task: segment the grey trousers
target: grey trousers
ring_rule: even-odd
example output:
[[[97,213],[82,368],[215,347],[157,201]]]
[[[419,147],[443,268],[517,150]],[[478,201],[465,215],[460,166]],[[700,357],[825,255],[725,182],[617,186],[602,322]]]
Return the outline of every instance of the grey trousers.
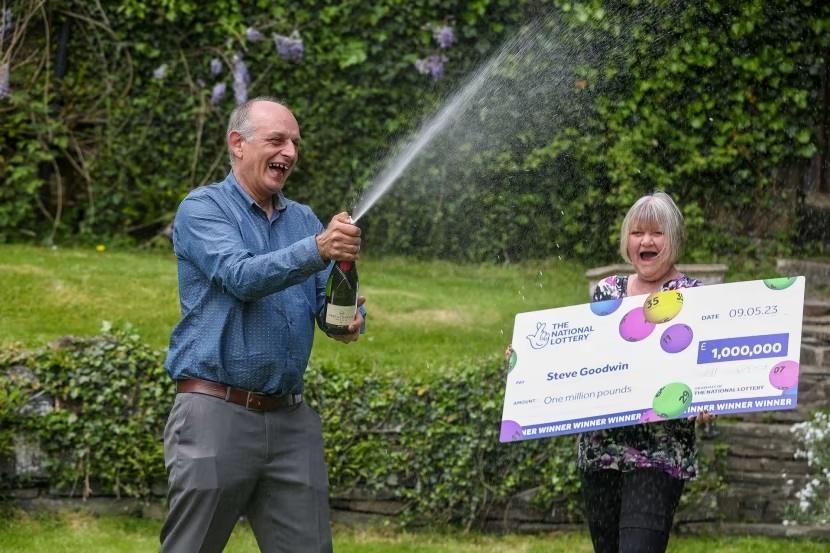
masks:
[[[168,494],[169,511],[160,536],[162,553],[217,553],[223,550],[236,523],[243,514],[249,521],[262,553],[327,553],[332,551],[329,515],[327,470],[324,459],[321,422],[318,414],[305,403],[269,412],[258,412],[206,395],[180,392],[176,397],[164,431],[164,448],[169,487]]]

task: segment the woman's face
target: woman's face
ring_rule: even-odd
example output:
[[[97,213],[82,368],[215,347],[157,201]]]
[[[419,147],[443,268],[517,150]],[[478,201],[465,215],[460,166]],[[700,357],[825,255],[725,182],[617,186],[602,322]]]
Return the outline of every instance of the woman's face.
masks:
[[[648,282],[654,282],[665,276],[672,269],[673,264],[665,250],[666,242],[662,227],[652,225],[634,224],[631,228],[628,238],[627,252],[630,259],[640,280]]]

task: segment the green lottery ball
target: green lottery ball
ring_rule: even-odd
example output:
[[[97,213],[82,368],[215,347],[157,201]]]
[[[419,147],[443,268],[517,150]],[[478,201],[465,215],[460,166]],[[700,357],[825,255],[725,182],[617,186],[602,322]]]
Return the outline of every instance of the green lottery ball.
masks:
[[[665,418],[674,418],[682,414],[689,406],[692,402],[692,392],[689,386],[680,382],[674,382],[665,385],[659,389],[655,395],[652,406],[655,413],[659,416]]]
[[[658,324],[667,322],[677,316],[683,307],[684,299],[680,291],[676,290],[671,290],[652,293],[648,296],[643,307],[646,320],[651,323]]]
[[[517,362],[517,355],[516,351],[512,351],[509,357],[508,362],[508,371],[512,371],[515,367]]]
[[[789,287],[796,281],[796,277],[781,277],[775,278],[766,279],[762,282],[769,288],[773,290],[783,290]]]

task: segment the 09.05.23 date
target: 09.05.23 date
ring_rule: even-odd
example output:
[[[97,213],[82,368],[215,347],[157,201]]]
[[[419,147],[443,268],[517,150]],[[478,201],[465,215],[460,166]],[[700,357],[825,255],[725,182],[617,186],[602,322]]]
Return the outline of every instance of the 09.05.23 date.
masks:
[[[749,306],[737,307],[730,309],[728,313],[730,318],[737,318],[761,316],[770,315],[774,315],[778,313],[778,305],[763,305],[759,306]]]

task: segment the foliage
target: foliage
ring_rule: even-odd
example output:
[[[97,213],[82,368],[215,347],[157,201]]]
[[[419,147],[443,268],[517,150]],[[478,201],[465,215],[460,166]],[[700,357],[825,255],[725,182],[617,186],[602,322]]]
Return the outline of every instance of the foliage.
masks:
[[[729,445],[710,433],[715,428],[715,423],[711,422],[698,427],[698,444],[699,448],[698,463],[698,478],[688,483],[680,500],[676,520],[688,520],[684,513],[690,513],[692,517],[698,516],[704,512],[708,517],[722,521],[726,515],[718,510],[718,501],[728,489],[728,484],[726,480],[727,466],[727,457],[729,453]]]
[[[578,510],[574,439],[569,437],[504,444],[498,442],[504,377],[503,364],[496,356],[465,365],[444,368],[444,378],[431,380],[384,378],[323,367],[310,369],[306,376],[306,399],[322,415],[332,496],[347,496],[353,490],[378,492],[382,496],[398,498],[404,504],[403,521],[434,524],[462,523],[467,527],[482,526],[488,517],[498,516],[497,506],[504,506],[520,491],[545,513],[555,509],[557,520],[574,520]],[[80,496],[116,494],[134,497],[149,497],[153,484],[165,481],[161,433],[173,396],[172,384],[161,365],[160,353],[149,348],[129,329],[106,329],[102,336],[86,339],[67,339],[49,348],[0,356],[0,394],[24,398],[30,404],[3,411],[5,429],[0,449],[7,448],[14,432],[37,437],[46,456],[51,481]],[[51,398],[49,409],[32,409],[31,398],[42,396]],[[690,501],[709,488],[690,491]]]
[[[332,491],[334,495],[356,488],[389,491],[406,503],[406,512],[414,521],[481,523],[494,502],[505,501],[515,492],[542,485],[546,499],[573,498],[576,483],[573,464],[573,445],[569,439],[506,445],[498,443],[503,377],[499,362],[493,359],[459,370],[447,369],[454,377],[439,384],[350,375],[326,369],[312,370],[306,376],[308,401],[323,417]],[[115,494],[137,497],[148,497],[153,483],[165,480],[161,434],[173,395],[172,384],[161,365],[159,353],[148,348],[128,329],[116,329],[90,339],[67,339],[57,347],[45,348],[15,359],[31,371],[30,379],[15,379],[10,365],[0,366],[3,394],[24,394],[27,398],[42,391],[53,399],[53,408],[41,414],[22,409],[6,416],[14,430],[38,437],[48,460],[47,467],[53,480],[78,495]]]
[[[129,328],[111,332],[105,327],[103,336],[89,339],[66,339],[55,345],[35,351],[25,358],[17,357],[17,372],[3,366],[3,395],[20,395],[23,390],[31,397],[46,395],[53,400],[53,406],[44,413],[30,408],[18,408],[16,420],[12,418],[10,427],[38,439],[47,458],[47,469],[54,478],[54,483],[71,491],[78,490],[85,498],[94,491],[130,496],[148,495],[153,483],[164,475],[160,437],[173,392],[162,366],[159,353],[146,346]],[[19,369],[28,368],[21,378]]]
[[[788,513],[788,519],[784,524],[813,523],[827,524],[830,519],[830,412],[816,411],[811,420],[794,424],[791,430],[797,437],[800,443],[800,447],[796,452],[796,458],[806,459],[814,477],[806,481],[796,495],[799,501],[797,506],[790,509]]]
[[[323,368],[307,376],[307,388],[326,425],[325,441],[328,445],[331,477],[336,484],[334,494],[353,488],[390,490],[407,505],[403,516],[409,520],[441,524],[457,522],[470,526],[482,524],[495,505],[507,503],[514,494],[532,488],[541,487],[534,500],[548,511],[554,503],[563,503],[566,511],[573,512],[576,506],[575,442],[572,437],[504,444],[498,442],[501,414],[504,376],[500,360],[493,358],[479,364],[445,369],[446,378],[427,382],[422,380],[384,382],[370,377],[344,377],[342,372]]]
[[[830,6],[817,0],[725,1],[482,0],[449,2],[380,0],[368,8],[360,2],[246,2],[175,0],[97,2],[24,0],[12,6],[14,26],[0,46],[0,66],[9,63],[11,96],[0,100],[0,240],[89,241],[125,235],[141,241],[169,222],[179,201],[193,187],[220,179],[227,170],[222,131],[235,94],[217,100],[215,85],[284,98],[298,115],[304,134],[302,159],[289,184],[288,195],[311,204],[323,219],[347,206],[380,168],[383,157],[485,59],[532,21],[545,21],[538,34],[556,44],[544,96],[531,86],[495,103],[528,107],[514,111],[509,128],[488,115],[494,105],[480,106],[472,115],[490,123],[480,135],[441,137],[409,177],[363,224],[368,245],[376,251],[475,260],[577,255],[592,260],[614,260],[614,232],[625,208],[640,194],[661,187],[675,194],[688,220],[692,261],[741,251],[760,258],[802,246],[792,234],[800,185],[796,180],[820,143],[821,81],[830,39]],[[66,75],[56,78],[63,29],[69,33]],[[520,82],[521,73],[495,78],[493,86]],[[448,151],[469,153],[462,161],[443,155]],[[242,60],[249,72],[249,85],[239,65]]]
[[[0,458],[10,455],[13,451],[14,438],[19,429],[17,425],[19,421],[19,415],[22,411],[29,398],[23,386],[21,386],[20,377],[13,369],[25,354],[14,346],[10,346],[0,351],[0,367],[9,368],[5,378],[14,385],[0,387]]]
[[[623,2],[610,6],[598,0],[581,2],[556,2],[568,15],[568,22],[584,31],[574,35],[577,40],[595,41],[601,36],[629,35],[632,39],[605,53],[598,64],[588,60],[583,67],[585,92],[593,96],[587,121],[570,127],[528,157],[534,164],[555,163],[562,158],[576,160],[579,174],[593,175],[596,181],[587,192],[588,202],[579,197],[565,212],[584,219],[571,223],[571,228],[608,230],[607,220],[620,220],[626,208],[639,196],[657,188],[671,192],[685,213],[690,239],[690,257],[694,260],[708,260],[712,254],[746,253],[759,257],[797,245],[791,234],[800,184],[786,178],[785,169],[804,167],[816,151],[821,75],[830,38],[825,29],[830,25],[830,10],[824,2],[797,2]],[[575,247],[587,256],[603,239],[597,234]],[[604,239],[607,248],[617,241],[616,224]],[[769,239],[766,251],[760,239]]]
[[[191,188],[220,179],[228,172],[223,130],[235,97],[233,93],[214,103],[213,86],[225,82],[228,90],[239,81],[238,58],[250,69],[247,96],[267,94],[285,99],[303,125],[304,151],[291,183],[291,197],[313,204],[322,217],[337,212],[354,193],[384,141],[434,100],[442,89],[416,70],[414,62],[434,51],[433,27],[443,23],[457,24],[458,43],[442,51],[449,60],[443,71],[457,75],[468,69],[477,48],[487,50],[491,31],[501,29],[516,10],[508,2],[415,2],[381,1],[367,9],[362,2],[196,2],[191,0],[143,2],[124,0],[104,4],[73,0],[50,2],[27,0],[12,7],[15,38],[0,46],[0,60],[11,58],[11,97],[0,101],[0,198],[0,239],[36,238],[47,241],[79,235],[88,239],[128,233],[139,238],[169,221],[179,201]],[[67,75],[56,80],[52,71],[64,26],[69,30]],[[301,37],[302,57],[282,58],[270,35],[279,38]],[[255,38],[247,29],[254,28],[264,39]]]

